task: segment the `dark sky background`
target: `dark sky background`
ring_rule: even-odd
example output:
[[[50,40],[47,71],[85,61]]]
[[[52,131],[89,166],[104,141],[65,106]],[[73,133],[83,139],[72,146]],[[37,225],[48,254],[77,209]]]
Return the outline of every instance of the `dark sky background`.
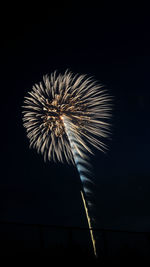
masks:
[[[58,8],[40,7],[38,11],[23,7],[18,10],[4,9],[4,18],[1,23],[1,108],[1,165],[0,188],[0,221],[15,221],[27,223],[37,223],[76,226],[87,226],[80,194],[79,177],[75,168],[66,164],[56,164],[52,162],[44,163],[42,156],[38,155],[33,149],[29,149],[25,130],[22,125],[22,106],[24,97],[31,88],[33,84],[41,81],[43,75],[57,70],[63,73],[68,67],[72,72],[93,75],[95,79],[103,83],[114,97],[114,107],[112,123],[112,140],[108,141],[109,150],[106,156],[99,151],[95,151],[95,155],[91,157],[94,180],[93,193],[95,206],[94,211],[97,227],[143,231],[150,231],[150,162],[149,158],[150,144],[150,126],[149,122],[150,114],[149,106],[150,100],[150,46],[149,15],[147,9],[139,7],[133,8],[123,7],[108,7],[103,5],[94,8],[62,7]]]

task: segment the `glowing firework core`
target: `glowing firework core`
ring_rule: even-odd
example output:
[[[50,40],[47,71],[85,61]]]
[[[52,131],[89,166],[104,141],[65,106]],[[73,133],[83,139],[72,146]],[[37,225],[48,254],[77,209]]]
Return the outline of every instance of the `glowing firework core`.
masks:
[[[86,114],[85,109],[86,109],[86,105],[82,105],[78,99],[78,103],[75,103],[75,101],[73,101],[72,96],[71,94],[67,94],[66,98],[65,99],[65,103],[63,100],[63,96],[61,95],[56,94],[54,99],[50,101],[51,100],[46,99],[46,103],[43,108],[43,119],[44,125],[47,129],[47,134],[53,131],[56,137],[59,137],[66,133],[64,127],[63,119],[63,115],[68,115],[70,120],[74,121],[76,125],[76,127],[81,127],[81,123],[80,112],[82,115],[82,121]],[[67,102],[66,104],[66,99],[67,97]]]

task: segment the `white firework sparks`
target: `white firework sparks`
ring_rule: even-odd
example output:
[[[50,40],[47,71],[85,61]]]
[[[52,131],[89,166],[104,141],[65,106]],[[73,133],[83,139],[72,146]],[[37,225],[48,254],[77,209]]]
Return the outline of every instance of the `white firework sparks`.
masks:
[[[35,148],[44,155],[44,159],[63,161],[65,157],[68,162],[70,161],[74,162],[72,151],[66,131],[63,118],[65,118],[69,122],[69,126],[75,138],[81,146],[80,154],[86,151],[93,153],[87,144],[91,144],[100,150],[105,151],[106,147],[99,137],[107,137],[109,133],[109,124],[107,120],[110,118],[111,110],[110,96],[108,95],[106,90],[104,90],[102,85],[95,82],[92,78],[85,75],[73,75],[71,72],[67,71],[62,75],[62,74],[57,75],[56,71],[49,76],[47,75],[43,77],[43,82],[34,85],[31,92],[28,92],[29,96],[25,97],[24,106],[24,117],[23,119],[25,127],[27,131],[27,135],[30,141],[30,146]]]

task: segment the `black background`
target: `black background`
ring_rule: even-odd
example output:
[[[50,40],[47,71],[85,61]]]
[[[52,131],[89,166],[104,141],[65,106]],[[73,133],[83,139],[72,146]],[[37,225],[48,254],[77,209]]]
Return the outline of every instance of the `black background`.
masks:
[[[57,70],[63,73],[67,68],[76,73],[85,73],[102,82],[114,97],[114,106],[112,124],[112,140],[108,141],[109,151],[105,156],[100,151],[95,151],[95,155],[90,157],[93,167],[94,185],[93,190],[95,207],[94,211],[97,227],[125,230],[142,231],[150,231],[150,213],[149,209],[150,197],[149,191],[150,181],[150,171],[149,158],[150,144],[149,140],[150,132],[149,118],[150,84],[149,80],[150,50],[149,14],[146,6],[109,6],[105,3],[96,7],[90,6],[82,8],[75,5],[68,5],[53,7],[41,5],[32,8],[25,6],[19,7],[9,6],[2,9],[3,17],[1,21],[1,108],[1,167],[0,190],[0,221],[28,223],[86,227],[87,225],[79,190],[78,174],[75,168],[66,164],[56,164],[52,162],[44,163],[43,158],[34,151],[28,148],[29,144],[25,130],[22,125],[22,106],[24,97],[31,88],[33,84],[41,81],[43,75]],[[0,225],[3,233],[5,225]],[[17,230],[12,230],[15,234],[17,237]],[[3,240],[10,238],[4,235]],[[77,240],[80,244],[80,235]]]

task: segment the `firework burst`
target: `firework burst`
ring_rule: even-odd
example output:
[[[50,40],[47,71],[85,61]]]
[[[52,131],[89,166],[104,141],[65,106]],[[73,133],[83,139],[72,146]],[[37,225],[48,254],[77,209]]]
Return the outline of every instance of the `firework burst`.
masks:
[[[85,198],[88,190],[84,183],[87,179],[87,168],[86,166],[88,152],[92,154],[91,145],[105,152],[106,147],[102,140],[104,138],[109,136],[109,120],[111,113],[111,99],[106,90],[92,78],[85,75],[75,75],[68,71],[63,74],[58,74],[58,76],[56,71],[49,76],[47,75],[43,77],[43,82],[34,85],[32,91],[28,93],[24,100],[23,121],[27,132],[27,136],[30,142],[30,146],[37,149],[38,153],[42,153],[45,159],[64,162],[64,159],[76,165],[83,185],[83,189],[81,193],[82,198],[88,222],[95,255],[96,255],[96,250],[94,237],[91,229],[91,224],[90,217],[88,213],[88,202]]]
[[[25,98],[24,112],[24,125],[27,131],[27,135],[30,141],[30,146],[35,148],[44,155],[44,159],[63,161],[65,157],[68,162],[70,161],[74,162],[72,151],[66,131],[63,118],[67,118],[70,129],[73,133],[75,138],[81,146],[80,153],[81,154],[86,151],[93,153],[89,147],[88,143],[105,152],[106,147],[99,137],[107,137],[109,132],[109,124],[107,120],[110,116],[110,98],[106,90],[103,89],[102,85],[97,84],[92,78],[89,78],[85,75],[74,75],[70,72],[66,71],[64,75],[58,74],[55,71],[50,77],[46,75],[43,78],[43,82],[34,85],[32,91],[28,93],[30,95]]]

